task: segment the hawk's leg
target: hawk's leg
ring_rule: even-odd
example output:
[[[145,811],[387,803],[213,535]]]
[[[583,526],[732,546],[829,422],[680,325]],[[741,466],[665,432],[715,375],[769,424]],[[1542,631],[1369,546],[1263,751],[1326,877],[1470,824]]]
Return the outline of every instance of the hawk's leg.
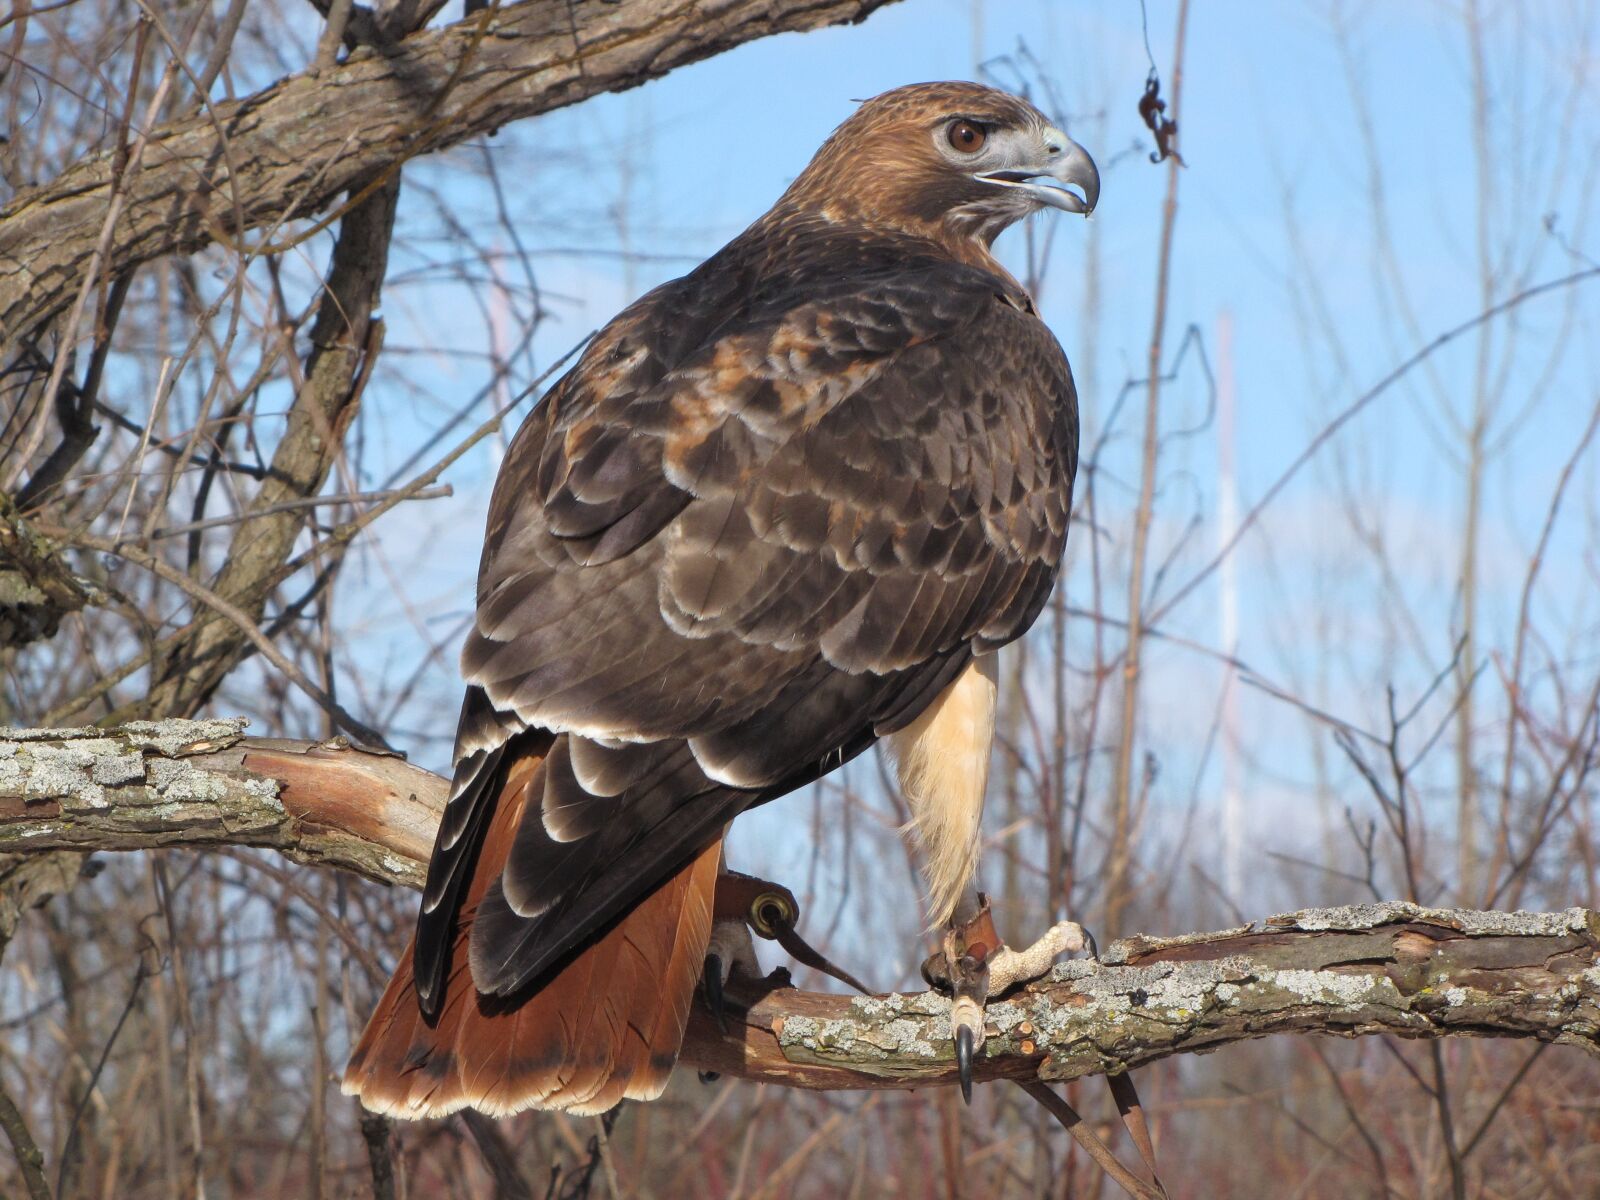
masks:
[[[1021,951],[1013,950],[998,938],[987,897],[974,890],[962,899],[944,934],[942,950],[923,962],[923,976],[930,984],[948,989],[952,995],[951,1026],[962,1097],[970,1103],[973,1057],[985,1041],[984,1010],[988,998],[1044,975],[1060,955],[1088,949],[1097,955],[1093,939],[1077,922],[1060,921],[1035,942]]]
[[[777,942],[794,960],[830,975],[865,994],[870,994],[866,987],[813,948],[798,932],[799,906],[792,893],[783,885],[726,870],[718,878],[713,908],[713,931],[706,958],[705,995],[721,1030],[726,1033],[723,1011],[722,987],[736,968],[753,978],[761,978],[755,954],[751,934]],[[787,971],[780,967],[769,979],[783,972],[781,983],[787,987]]]
[[[703,984],[706,1000],[720,1032],[727,1033],[725,1010],[724,987],[735,972],[752,979],[760,978],[761,972],[749,925],[740,917],[715,917],[704,963]]]
[[[751,979],[759,979],[762,974],[752,935],[759,911],[763,916],[785,903],[793,905],[792,895],[780,885],[727,870],[725,864],[718,878],[713,904],[713,924],[704,964],[703,983],[705,998],[720,1031],[726,1033],[724,986],[736,971]]]
[[[972,1058],[984,1041],[983,1009],[988,997],[1045,973],[1058,955],[1093,945],[1079,925],[1065,921],[1053,927],[1037,942],[1019,953],[1004,945],[994,927],[986,900],[975,884],[981,841],[981,820],[994,732],[998,685],[996,654],[978,655],[916,718],[887,736],[922,855],[934,927],[945,927],[942,950],[923,964],[927,982],[948,989],[953,997],[951,1024],[963,1097],[970,1099]]]

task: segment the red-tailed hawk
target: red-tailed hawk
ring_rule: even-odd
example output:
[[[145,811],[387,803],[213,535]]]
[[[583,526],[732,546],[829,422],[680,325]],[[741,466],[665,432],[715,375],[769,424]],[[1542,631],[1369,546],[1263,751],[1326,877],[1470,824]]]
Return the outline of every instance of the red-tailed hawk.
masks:
[[[416,934],[353,1055],[343,1086],[371,1108],[412,1118],[471,1106],[495,1115],[535,1106],[594,1112],[659,1094],[674,1064],[711,940],[723,831],[741,812],[799,788],[885,738],[895,755],[926,865],[931,919],[944,927],[958,1002],[952,1021],[965,1068],[988,985],[1036,973],[1073,938],[1059,926],[1031,958],[957,936],[976,917],[979,821],[994,725],[994,652],[1029,629],[1051,590],[1067,533],[1078,440],[1076,397],[1066,357],[1023,289],[989,253],[996,234],[1044,206],[1087,214],[1099,194],[1091,158],[1025,100],[972,83],[902,87],[864,103],[830,138],[770,211],[696,270],[651,292],[612,321],[524,422],[503,464],[490,507],[472,630],[461,658],[467,689],[456,739],[454,783],[433,854]],[[717,959],[740,956],[737,936],[718,925]]]

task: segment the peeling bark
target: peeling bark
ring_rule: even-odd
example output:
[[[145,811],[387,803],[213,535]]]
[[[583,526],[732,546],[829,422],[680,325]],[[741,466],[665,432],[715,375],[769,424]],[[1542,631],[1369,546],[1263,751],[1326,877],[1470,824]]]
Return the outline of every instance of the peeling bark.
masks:
[[[1295,912],[1233,929],[1164,938],[1139,936],[1112,943],[1098,963],[1076,959],[987,1009],[990,1039],[974,1070],[978,1079],[1058,1080],[1126,1071],[1157,1059],[1279,1033],[1531,1038],[1596,1052],[1600,1044],[1600,914],[1577,908],[1556,913],[1445,911],[1396,902]],[[0,730],[0,855],[236,844],[271,848],[300,861],[346,869],[386,883],[420,887],[447,786],[445,780],[390,757],[347,745],[246,738],[241,720],[136,722],[113,730]],[[930,992],[852,998],[734,980],[726,1036],[702,1010],[693,1013],[683,1062],[743,1078],[818,1089],[913,1088],[954,1083],[946,998]]]

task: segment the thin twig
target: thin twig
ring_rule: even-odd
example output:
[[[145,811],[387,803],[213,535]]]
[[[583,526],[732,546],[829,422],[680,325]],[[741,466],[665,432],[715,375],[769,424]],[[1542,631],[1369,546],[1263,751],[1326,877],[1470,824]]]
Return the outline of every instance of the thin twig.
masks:
[[[142,955],[126,1001],[82,1092],[82,1096],[69,1123],[61,1154],[61,1172],[73,1160],[80,1123],[93,1095],[111,1052],[136,1004],[144,982],[160,968],[152,970],[148,961],[152,954]],[[58,1172],[57,1188],[61,1188],[61,1176]]]
[[[1345,426],[1410,372],[1453,341],[1541,296],[1600,278],[1600,266],[1580,271],[1527,288],[1449,329],[1409,356],[1325,425],[1267,489],[1214,556],[1157,609],[1149,618],[1152,623],[1162,620],[1211,576],[1303,467]]]
[[[1476,1129],[1461,1150],[1460,1156],[1463,1161],[1470,1157],[1490,1128],[1503,1106],[1531,1069],[1549,1047],[1548,1043],[1541,1043],[1532,1051],[1498,1094]]]
[[[1018,1086],[1047,1109],[1076,1142],[1106,1174],[1129,1195],[1139,1200],[1165,1200],[1165,1192],[1152,1186],[1134,1174],[1118,1160],[1102,1140],[1089,1129],[1075,1109],[1046,1084],[1035,1081],[1019,1082]]]
[[[1450,1101],[1447,1075],[1441,1046],[1437,1041],[1429,1045],[1434,1077],[1433,1095],[1451,1178],[1452,1200],[1467,1200],[1464,1157],[1458,1147]]]
[[[203,530],[241,523],[258,517],[307,508],[352,504],[374,503],[397,498],[401,500],[427,500],[450,497],[454,494],[452,485],[445,484],[417,489],[395,489],[363,493],[348,493],[300,498],[281,502],[248,512],[216,517],[176,526],[161,527],[149,535],[151,541]]]
[[[1147,386],[1140,493],[1135,518],[1128,589],[1127,648],[1123,663],[1121,717],[1112,786],[1112,833],[1108,856],[1104,923],[1114,930],[1128,898],[1134,747],[1137,736],[1138,699],[1145,619],[1144,588],[1160,439],[1161,374],[1175,228],[1181,156],[1164,142],[1161,149],[1168,158],[1167,190],[1162,212],[1154,312],[1148,351]],[[1171,136],[1175,138],[1183,78],[1183,64],[1189,8],[1188,0],[1180,0],[1173,55]]]
[[[50,1200],[51,1193],[43,1169],[43,1156],[29,1130],[24,1117],[0,1080],[0,1128],[4,1129],[13,1149],[30,1200]]]
[[[112,183],[105,217],[76,298],[64,326],[64,341],[74,339],[103,264],[109,264],[112,255],[113,237],[125,200],[127,186],[142,167],[144,152],[152,130],[175,80],[181,58],[180,54],[170,60],[147,107],[142,129]],[[48,415],[53,409],[56,394],[62,383],[70,355],[63,346],[57,353],[49,379],[41,396],[39,413],[22,446],[0,491],[13,492],[42,440]],[[200,23],[200,13],[191,24],[184,42],[185,51]]]

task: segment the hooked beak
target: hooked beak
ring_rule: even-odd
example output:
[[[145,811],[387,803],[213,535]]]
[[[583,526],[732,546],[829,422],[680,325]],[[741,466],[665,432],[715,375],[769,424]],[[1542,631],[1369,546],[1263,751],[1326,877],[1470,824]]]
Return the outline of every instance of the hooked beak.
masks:
[[[1096,207],[1100,188],[1097,168],[1087,152],[1058,129],[1049,128],[1043,131],[1038,159],[1023,166],[976,175],[976,179],[985,183],[1021,189],[1040,204],[1073,213],[1088,215]],[[1074,187],[1081,190],[1082,196],[1069,189]]]

